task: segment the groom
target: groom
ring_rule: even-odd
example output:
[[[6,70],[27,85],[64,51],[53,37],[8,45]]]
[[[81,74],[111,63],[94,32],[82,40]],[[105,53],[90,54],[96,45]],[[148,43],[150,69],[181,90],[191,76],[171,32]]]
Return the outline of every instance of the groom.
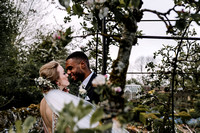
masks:
[[[87,56],[81,51],[76,51],[69,55],[66,60],[66,64],[65,67],[68,75],[71,76],[72,80],[74,80],[76,82],[80,81],[82,82],[81,84],[87,92],[87,95],[85,99],[86,100],[92,103],[94,102],[94,103],[98,104],[99,100],[100,102],[99,95],[94,91],[95,89],[96,88],[92,86],[92,81],[97,75],[93,72],[90,69],[89,61]]]

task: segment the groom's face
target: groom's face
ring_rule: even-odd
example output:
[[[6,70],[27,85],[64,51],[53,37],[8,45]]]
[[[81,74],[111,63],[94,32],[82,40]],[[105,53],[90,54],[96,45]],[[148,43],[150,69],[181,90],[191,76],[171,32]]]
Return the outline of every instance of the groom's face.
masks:
[[[66,62],[66,66],[65,67],[68,75],[75,81],[83,81],[85,76],[85,74],[81,67],[81,65],[80,61],[72,58],[70,60],[69,58]]]

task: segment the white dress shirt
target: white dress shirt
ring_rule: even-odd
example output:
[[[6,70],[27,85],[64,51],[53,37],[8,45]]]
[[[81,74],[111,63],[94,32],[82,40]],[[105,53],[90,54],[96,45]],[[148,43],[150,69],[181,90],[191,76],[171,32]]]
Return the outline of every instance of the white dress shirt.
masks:
[[[94,72],[93,72],[81,83],[84,88],[86,87],[90,79]]]

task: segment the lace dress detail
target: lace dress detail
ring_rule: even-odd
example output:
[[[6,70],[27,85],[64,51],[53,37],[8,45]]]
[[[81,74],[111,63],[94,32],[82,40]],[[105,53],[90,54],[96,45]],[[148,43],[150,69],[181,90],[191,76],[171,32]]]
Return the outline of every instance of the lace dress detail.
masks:
[[[52,133],[54,133],[54,132],[56,129],[56,124],[58,120],[58,115],[57,115],[54,113],[52,113]],[[41,118],[43,123],[44,131],[45,133],[49,133],[48,129],[43,119],[42,120],[42,116]]]
[[[55,129],[56,131],[56,126],[58,119],[58,115],[53,112],[52,115],[52,133],[54,133]]]
[[[46,98],[46,96],[44,93],[43,95],[47,103],[51,109],[53,113],[52,114],[52,133],[54,133],[54,132],[56,129],[56,125],[58,120],[58,116],[51,107],[48,102]],[[43,119],[42,119],[44,127],[44,131],[45,133],[49,133],[49,132],[45,123]],[[41,116],[41,118],[42,118],[42,117]]]
[[[43,124],[44,132],[44,133],[48,133],[48,130],[46,125],[42,117],[41,118]]]

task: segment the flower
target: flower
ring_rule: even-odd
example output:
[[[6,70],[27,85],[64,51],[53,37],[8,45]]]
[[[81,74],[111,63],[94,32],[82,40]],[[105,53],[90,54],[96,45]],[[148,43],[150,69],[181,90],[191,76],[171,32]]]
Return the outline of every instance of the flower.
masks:
[[[56,39],[58,35],[59,34],[55,33],[52,35],[53,39]]]
[[[90,7],[93,6],[94,2],[94,0],[87,0],[86,3],[86,5]]]
[[[48,80],[43,78],[44,77],[38,77],[40,78],[36,78],[34,79],[36,84],[39,88],[44,88],[42,89],[46,88],[53,89],[58,89],[57,85],[56,85],[52,83],[50,83],[52,82]]]
[[[79,88],[79,93],[80,95],[84,95],[87,91],[85,89],[81,88],[80,90]]]
[[[153,95],[155,92],[155,90],[150,90],[152,91],[148,91],[148,94]]]
[[[98,86],[99,85],[100,86],[105,84],[106,82],[106,77],[103,75],[97,75],[97,76],[92,82],[93,86]]]
[[[106,0],[95,0],[96,3],[102,3],[106,2]]]
[[[109,9],[108,7],[103,7],[105,8],[101,8],[99,14],[99,18],[102,19],[106,16],[107,16]]]
[[[62,92],[63,91],[69,93],[70,89],[67,88],[63,88]]]
[[[113,87],[112,90],[114,90],[116,92],[121,92],[122,91],[121,87]]]
[[[57,39],[60,40],[62,38],[59,36],[57,36]]]
[[[115,131],[123,132],[122,126],[121,123],[116,119],[118,118],[112,118],[113,125],[113,129],[117,130]]]
[[[79,88],[79,96],[84,99],[85,99],[86,95],[87,97],[87,92],[84,88],[82,84],[81,84]]]

